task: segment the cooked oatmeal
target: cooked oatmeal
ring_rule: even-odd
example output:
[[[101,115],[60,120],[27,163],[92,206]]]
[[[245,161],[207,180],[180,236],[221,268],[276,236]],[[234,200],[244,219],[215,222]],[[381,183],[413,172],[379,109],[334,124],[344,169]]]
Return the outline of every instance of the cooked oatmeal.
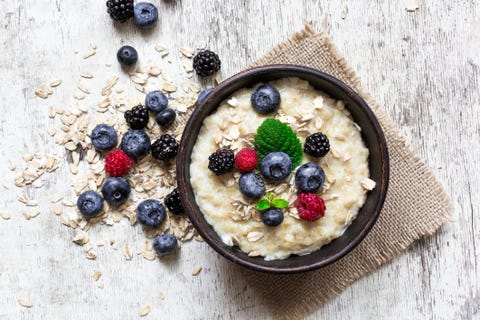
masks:
[[[296,78],[285,78],[268,83],[279,90],[281,97],[281,104],[277,111],[268,115],[261,115],[252,108],[250,98],[254,88],[245,88],[238,91],[220,105],[216,111],[205,119],[192,152],[190,169],[191,181],[197,203],[208,222],[227,245],[237,245],[243,251],[252,256],[263,256],[267,260],[284,259],[293,254],[304,255],[319,249],[344,233],[366,200],[368,190],[374,188],[374,182],[369,179],[368,159],[369,153],[363,142],[358,125],[353,121],[343,102],[332,99],[322,92],[315,89],[306,81]],[[302,144],[308,135],[321,131],[329,137],[331,150],[324,158],[313,158],[303,153],[302,163],[315,162],[325,171],[326,177],[325,182],[317,194],[324,199],[326,206],[325,216],[313,222],[301,220],[296,209],[293,205],[297,195],[294,170],[285,181],[276,184],[266,181],[267,191],[278,197],[288,200],[290,205],[284,209],[284,221],[279,226],[273,227],[266,226],[261,220],[261,213],[256,210],[257,200],[251,200],[243,196],[238,187],[239,172],[235,171],[217,177],[208,168],[208,156],[221,147],[227,147],[236,152],[245,147],[252,146],[254,134],[262,122],[268,117],[274,117],[290,126],[297,134]]]

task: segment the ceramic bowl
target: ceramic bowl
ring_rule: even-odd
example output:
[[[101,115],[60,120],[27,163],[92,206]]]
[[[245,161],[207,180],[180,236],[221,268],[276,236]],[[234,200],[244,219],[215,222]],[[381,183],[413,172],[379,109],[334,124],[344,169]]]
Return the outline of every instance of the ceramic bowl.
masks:
[[[183,205],[197,231],[210,246],[223,256],[233,262],[254,270],[275,273],[294,273],[303,272],[323,267],[343,257],[362,241],[375,223],[379,215],[386,196],[389,176],[389,163],[387,146],[383,132],[375,116],[369,106],[357,93],[341,81],[332,76],[317,70],[302,66],[290,65],[269,65],[246,70],[237,74],[222,82],[198,103],[184,130],[177,157],[177,181]],[[344,101],[354,120],[361,128],[362,137],[370,153],[369,158],[370,178],[376,182],[376,188],[368,193],[366,201],[356,217],[343,235],[320,249],[307,255],[293,256],[283,260],[266,261],[263,257],[250,257],[237,247],[231,247],[223,243],[221,239],[207,221],[196,203],[190,181],[190,169],[191,153],[204,120],[209,115],[214,112],[221,102],[238,90],[245,87],[251,87],[260,82],[265,82],[285,77],[297,77],[308,81],[313,87],[324,92],[335,99]]]

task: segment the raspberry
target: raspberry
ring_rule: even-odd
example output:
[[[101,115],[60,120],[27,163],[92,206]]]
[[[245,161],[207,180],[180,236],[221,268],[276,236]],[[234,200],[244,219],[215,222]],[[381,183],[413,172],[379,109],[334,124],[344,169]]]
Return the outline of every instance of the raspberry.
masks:
[[[120,150],[112,150],[106,155],[105,160],[105,169],[108,174],[113,177],[123,176],[123,175],[127,174],[132,167],[133,161],[124,151]]]
[[[245,148],[241,150],[240,150],[235,157],[235,165],[240,171],[245,172],[249,172],[255,169],[258,163],[258,157],[254,149],[249,148]]]
[[[324,216],[326,207],[325,206],[324,200],[315,194],[311,193],[300,193],[297,198],[294,204],[297,209],[299,213],[299,217],[304,220],[310,221],[314,221]]]

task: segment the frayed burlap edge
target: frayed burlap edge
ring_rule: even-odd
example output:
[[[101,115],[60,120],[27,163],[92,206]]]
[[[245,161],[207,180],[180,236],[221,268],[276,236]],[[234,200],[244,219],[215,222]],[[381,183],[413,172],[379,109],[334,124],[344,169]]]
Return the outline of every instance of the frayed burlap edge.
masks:
[[[410,174],[415,176],[424,185],[431,187],[424,200],[433,204],[431,211],[420,212],[425,216],[414,223],[407,223],[403,226],[390,226],[397,220],[391,219],[383,211],[387,211],[391,215],[402,215],[402,209],[389,206],[389,201],[395,198],[398,206],[398,192],[402,192],[402,188],[395,189],[396,185],[391,182],[384,208],[378,222],[372,231],[354,251],[336,263],[317,271],[298,275],[279,275],[263,274],[242,270],[251,286],[257,289],[259,293],[276,318],[293,319],[302,318],[316,310],[333,297],[341,293],[349,285],[364,275],[370,273],[397,256],[407,248],[416,240],[425,235],[431,235],[443,224],[451,219],[452,207],[449,199],[431,171],[417,154],[412,151],[392,121],[370,95],[361,86],[359,78],[338,51],[326,34],[316,32],[307,24],[304,29],[294,34],[255,62],[251,66],[281,63],[300,64],[312,67],[327,72],[340,79],[359,93],[375,113],[386,135],[392,164],[405,162]],[[317,53],[323,53],[321,63],[311,63],[303,60],[296,55],[288,56],[289,51],[307,51],[314,46]],[[379,228],[393,227],[391,232],[383,234]],[[310,61],[319,62],[318,56]],[[382,235],[389,239],[383,243]],[[327,68],[319,66],[324,64]]]

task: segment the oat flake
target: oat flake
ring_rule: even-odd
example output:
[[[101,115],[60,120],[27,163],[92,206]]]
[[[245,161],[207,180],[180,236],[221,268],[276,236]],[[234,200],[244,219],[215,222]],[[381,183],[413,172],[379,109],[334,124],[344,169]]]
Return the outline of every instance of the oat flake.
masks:
[[[96,280],[94,281],[98,281],[100,278],[102,274],[100,271],[95,271],[93,275],[93,278]]]
[[[150,310],[151,309],[149,305],[145,305],[147,306],[142,307],[139,312],[139,314],[142,318],[143,317],[149,314]]]
[[[33,305],[31,301],[27,298],[21,298],[17,300],[20,306],[27,308],[31,308]]]
[[[258,241],[264,237],[264,234],[262,232],[258,232],[254,231],[247,234],[247,240],[250,242],[254,242]]]
[[[368,178],[365,178],[361,180],[361,184],[363,188],[370,191],[374,189],[376,185],[376,182]]]
[[[196,276],[201,272],[202,268],[201,266],[197,266],[193,269],[192,274],[192,276]]]
[[[406,0],[405,3],[405,8],[408,12],[412,12],[416,11],[419,7],[420,0]]]

